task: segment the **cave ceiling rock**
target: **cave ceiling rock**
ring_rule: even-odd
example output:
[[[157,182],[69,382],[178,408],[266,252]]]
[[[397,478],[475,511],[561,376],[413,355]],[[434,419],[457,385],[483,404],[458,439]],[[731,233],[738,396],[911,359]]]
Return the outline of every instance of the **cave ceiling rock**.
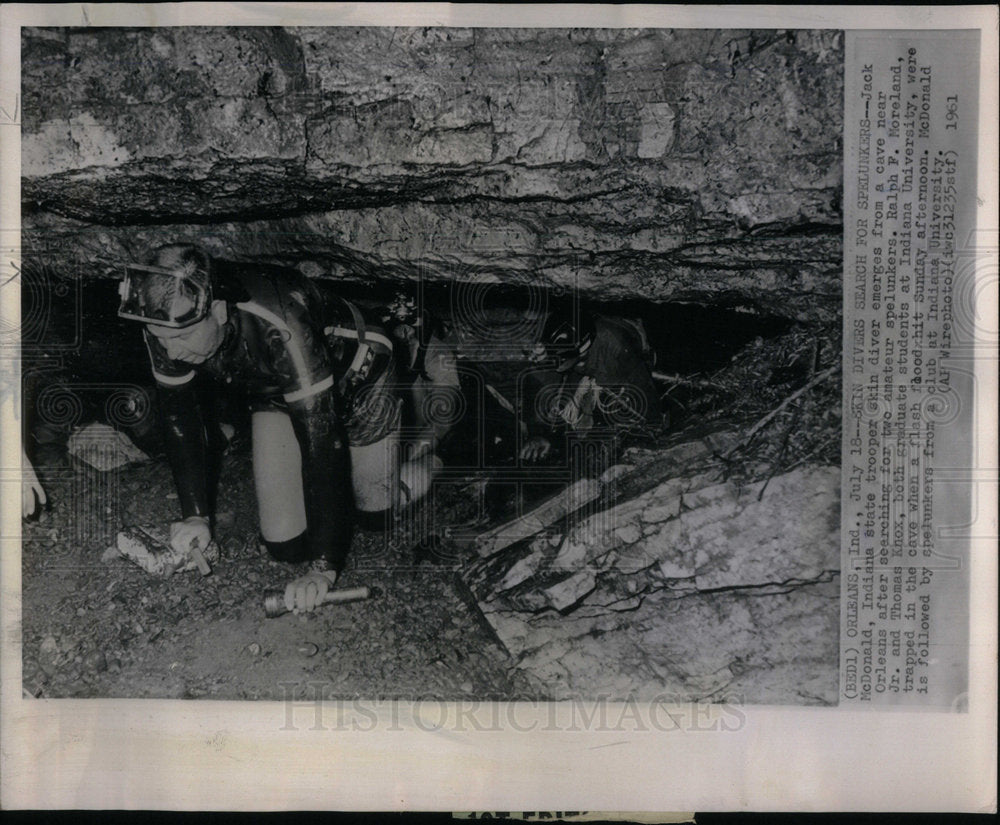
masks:
[[[293,266],[317,276],[455,279],[463,267],[486,268],[498,280],[510,273],[530,273],[540,284],[610,299],[628,297],[753,305],[804,321],[828,321],[839,312],[842,38],[838,32],[535,29],[186,27],[173,29],[25,29],[22,34],[22,188],[24,228],[61,238],[48,249],[53,267],[85,249],[90,273],[115,270],[122,254],[176,239],[208,237],[216,255]],[[119,230],[143,242],[115,243]],[[703,252],[699,261],[684,254],[692,246]]]

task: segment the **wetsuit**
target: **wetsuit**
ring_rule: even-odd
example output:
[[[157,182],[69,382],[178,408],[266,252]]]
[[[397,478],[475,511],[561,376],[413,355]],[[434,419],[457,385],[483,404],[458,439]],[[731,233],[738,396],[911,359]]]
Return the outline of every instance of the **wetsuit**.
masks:
[[[351,544],[353,518],[349,454],[337,413],[337,380],[324,337],[325,304],[314,284],[294,271],[217,262],[213,279],[213,298],[227,302],[228,314],[222,345],[206,362],[196,365],[170,359],[159,339],[144,330],[165,424],[166,449],[176,482],[183,516],[211,516],[211,502],[214,491],[209,469],[211,460],[202,410],[193,382],[197,372],[207,374],[223,384],[241,383],[247,388],[253,409],[287,412],[301,453],[301,470],[307,530],[289,540],[265,542],[274,558],[288,562],[324,559],[329,567],[340,572]]]
[[[594,319],[593,341],[586,354],[564,371],[540,370],[526,375],[524,411],[528,412],[526,423],[529,435],[547,435],[560,428],[582,433],[598,425],[617,431],[654,432],[662,428],[662,407],[644,355],[646,348],[642,328],[625,318],[596,315]]]

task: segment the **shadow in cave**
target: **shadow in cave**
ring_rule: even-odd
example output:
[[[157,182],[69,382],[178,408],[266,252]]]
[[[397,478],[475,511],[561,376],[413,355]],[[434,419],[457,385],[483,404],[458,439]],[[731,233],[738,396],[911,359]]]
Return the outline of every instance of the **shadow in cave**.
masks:
[[[536,288],[509,287],[501,284],[413,284],[377,280],[367,286],[319,280],[320,289],[357,303],[368,314],[388,304],[399,291],[416,296],[429,316],[451,328],[472,322],[502,330],[505,325],[519,325],[523,331],[525,317],[552,314],[569,319],[598,314],[641,319],[655,357],[652,368],[659,374],[678,378],[705,377],[725,367],[748,342],[784,335],[794,324],[788,319],[750,311],[690,304],[631,301],[603,302],[568,297]],[[107,394],[123,385],[138,386],[155,395],[140,326],[117,318],[117,281],[65,279],[54,273],[26,270],[22,298],[22,371],[25,381],[25,410],[29,429],[34,423],[37,411],[33,409],[40,389],[56,384],[78,388],[83,405],[76,424],[99,418]],[[686,405],[698,388],[681,386],[665,397],[674,430],[686,425],[688,417]],[[240,394],[230,392],[216,400],[219,413],[243,431],[249,423]],[[478,353],[480,362],[492,361],[491,370],[513,374],[520,368],[517,351],[506,351],[502,355]],[[139,427],[127,432],[145,450],[158,452],[156,429]]]

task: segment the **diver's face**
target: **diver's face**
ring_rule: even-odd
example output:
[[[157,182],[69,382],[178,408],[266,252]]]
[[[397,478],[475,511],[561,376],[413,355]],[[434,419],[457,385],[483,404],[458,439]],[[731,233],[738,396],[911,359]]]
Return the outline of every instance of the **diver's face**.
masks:
[[[150,324],[146,327],[152,335],[158,339],[165,349],[168,357],[172,360],[193,364],[201,364],[213,356],[222,344],[224,334],[223,319],[218,318],[219,312],[213,311],[207,317],[193,325],[179,329]]]

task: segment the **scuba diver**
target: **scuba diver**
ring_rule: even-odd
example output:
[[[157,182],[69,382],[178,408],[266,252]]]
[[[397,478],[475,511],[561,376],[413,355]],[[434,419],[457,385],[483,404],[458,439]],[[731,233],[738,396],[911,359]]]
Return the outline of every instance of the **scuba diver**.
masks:
[[[553,448],[552,439],[557,432],[585,433],[598,427],[619,433],[654,434],[666,425],[659,397],[650,370],[653,354],[641,321],[614,316],[587,314],[577,326],[554,315],[548,319],[540,338],[526,354],[528,361],[539,367],[523,376],[522,417],[528,434],[518,454],[522,461],[535,462],[547,459]]]
[[[404,407],[404,423],[416,436],[416,449],[437,451],[465,410],[465,405],[458,367],[458,355],[443,322],[425,310],[418,308],[414,299],[398,291],[382,311],[381,322],[394,339],[401,384],[407,401]]]
[[[194,381],[198,373],[226,385],[236,382],[246,387],[251,405],[253,467],[262,541],[272,558],[286,563],[310,563],[310,570],[287,584],[284,596],[287,609],[307,612],[319,605],[344,568],[356,521],[374,523],[388,519],[400,500],[398,436],[401,402],[394,388],[393,343],[377,328],[369,328],[353,304],[327,302],[312,281],[293,270],[218,261],[190,243],[159,247],[145,266],[129,265],[120,285],[120,317],[141,322],[156,384],[166,448],[177,488],[183,518],[170,526],[171,543],[178,551],[207,547],[212,538],[213,499],[218,469],[213,467],[214,450]],[[407,468],[411,501],[426,492],[432,467],[429,454]]]

